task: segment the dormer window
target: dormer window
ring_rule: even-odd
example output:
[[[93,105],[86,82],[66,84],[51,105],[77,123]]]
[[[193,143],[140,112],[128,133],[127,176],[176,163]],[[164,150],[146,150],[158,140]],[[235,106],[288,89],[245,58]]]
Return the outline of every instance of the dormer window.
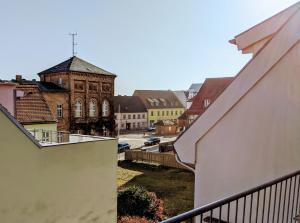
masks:
[[[211,103],[210,99],[204,99],[204,103],[203,101],[204,105],[204,108],[207,108],[210,104]]]

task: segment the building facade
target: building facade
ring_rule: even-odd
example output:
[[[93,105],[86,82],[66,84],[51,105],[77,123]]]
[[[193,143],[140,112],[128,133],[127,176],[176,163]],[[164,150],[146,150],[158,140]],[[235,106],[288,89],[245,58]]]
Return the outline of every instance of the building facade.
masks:
[[[139,130],[147,128],[148,124],[147,123],[147,110],[145,106],[142,102],[139,97],[133,96],[115,96],[114,99],[115,123],[116,121],[116,130]]]
[[[154,124],[161,120],[168,120],[172,121],[176,124],[178,118],[185,110],[185,108],[173,92],[169,90],[163,91],[165,90],[136,90],[133,95],[139,97],[144,104],[147,109],[147,114],[148,126],[150,127],[154,126]]]
[[[58,223],[73,222],[117,222],[117,187],[116,183],[117,153],[116,155],[117,140],[106,137],[85,136],[76,141],[49,144],[37,141],[29,132],[24,129],[4,107],[0,104],[0,181],[1,179],[0,188],[0,218],[3,223],[35,222],[44,223],[54,222]]]
[[[39,73],[40,78],[42,83],[52,83],[65,89],[68,91],[68,99],[66,98],[62,99],[60,94],[56,91],[51,92],[47,91],[44,91],[45,98],[48,100],[52,111],[53,111],[60,116],[61,112],[65,115],[58,118],[58,125],[61,130],[69,129],[69,131],[73,133],[90,134],[96,134],[107,135],[113,133],[115,127],[113,102],[114,90],[114,82],[116,75],[95,66],[75,56],[59,64]],[[53,99],[56,97],[60,98],[60,100]]]
[[[241,192],[300,169],[300,139],[299,135],[300,125],[300,77],[299,73],[300,37],[300,2],[296,4],[236,36],[231,42],[235,44],[245,53],[251,53],[255,55],[239,73],[231,83],[209,108],[209,109],[198,118],[175,143],[175,148],[182,162],[195,166],[195,207],[199,207]],[[235,219],[231,218],[230,222],[242,222],[242,210]],[[259,213],[263,213],[261,204]]]
[[[9,82],[1,82],[0,80],[0,104],[1,104],[13,115],[15,115],[15,90],[16,84]]]
[[[220,77],[216,78],[206,78],[198,93],[191,99],[192,103],[190,107],[186,110],[184,114],[179,117],[179,126],[184,128],[191,124],[195,119],[203,114],[208,108],[219,96],[228,86],[232,81],[233,81],[234,77]]]

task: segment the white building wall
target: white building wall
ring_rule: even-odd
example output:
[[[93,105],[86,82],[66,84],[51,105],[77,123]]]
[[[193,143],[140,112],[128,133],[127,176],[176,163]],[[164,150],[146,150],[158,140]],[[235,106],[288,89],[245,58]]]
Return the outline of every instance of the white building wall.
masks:
[[[195,206],[198,207],[253,187],[299,169],[300,169],[300,66],[299,60],[300,56],[300,48],[298,43],[294,48],[253,87],[226,115],[201,138],[196,145],[195,198]]]
[[[147,128],[147,112],[143,112],[145,113],[115,113],[115,120],[117,128],[121,130],[125,130],[126,128],[126,124],[129,123],[130,125],[130,129],[140,129]]]

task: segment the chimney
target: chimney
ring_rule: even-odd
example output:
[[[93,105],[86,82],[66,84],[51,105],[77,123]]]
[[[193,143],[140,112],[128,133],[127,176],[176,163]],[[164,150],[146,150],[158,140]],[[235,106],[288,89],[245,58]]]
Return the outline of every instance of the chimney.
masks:
[[[22,75],[16,75],[16,82],[21,83],[22,81]]]

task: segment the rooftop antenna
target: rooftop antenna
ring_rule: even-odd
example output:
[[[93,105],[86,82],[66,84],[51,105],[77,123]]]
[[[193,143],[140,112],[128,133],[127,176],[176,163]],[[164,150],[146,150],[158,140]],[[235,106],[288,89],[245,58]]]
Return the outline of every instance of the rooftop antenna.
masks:
[[[72,56],[74,56],[78,53],[76,52],[75,51],[75,46],[79,44],[75,43],[75,36],[77,36],[77,33],[69,33],[70,36],[72,36]]]

